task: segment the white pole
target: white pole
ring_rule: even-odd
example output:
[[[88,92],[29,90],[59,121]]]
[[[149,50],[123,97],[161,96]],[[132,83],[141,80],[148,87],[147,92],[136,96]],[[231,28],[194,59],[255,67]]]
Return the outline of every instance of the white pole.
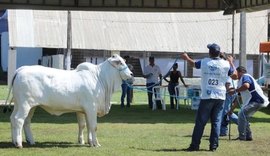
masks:
[[[234,48],[234,41],[235,27],[235,15],[236,11],[234,10],[232,14],[232,55],[235,59]]]
[[[72,12],[68,11],[67,18],[67,51],[65,52],[64,61],[64,69],[69,70],[70,70],[71,66],[71,53],[72,37],[72,33],[71,29],[72,31],[71,24],[71,13]]]
[[[246,55],[246,12],[242,11],[240,14],[240,46],[238,47],[240,47],[239,51],[240,49],[239,65],[246,67],[247,67],[246,64],[247,66]]]

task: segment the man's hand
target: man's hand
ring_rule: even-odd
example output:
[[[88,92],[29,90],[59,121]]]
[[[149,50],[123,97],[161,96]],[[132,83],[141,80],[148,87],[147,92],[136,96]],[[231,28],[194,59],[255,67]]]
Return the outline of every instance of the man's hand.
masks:
[[[150,73],[143,76],[146,78],[148,78],[152,76],[153,74],[154,73]]]
[[[231,55],[227,55],[227,59],[229,62],[233,62],[234,60],[234,59]]]
[[[187,60],[194,68],[195,65],[195,61],[189,57],[187,53],[183,53],[182,52],[181,57],[183,60]]]
[[[189,56],[188,57],[187,53],[183,53],[182,55],[181,53],[181,58],[184,60],[188,60]]]
[[[229,88],[231,89],[228,89],[227,93],[228,91],[228,94],[233,95],[236,93],[234,88]]]

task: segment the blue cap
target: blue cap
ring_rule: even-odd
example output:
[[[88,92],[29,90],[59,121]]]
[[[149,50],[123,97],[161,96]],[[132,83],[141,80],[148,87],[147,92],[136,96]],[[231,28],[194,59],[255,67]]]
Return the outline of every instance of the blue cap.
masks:
[[[208,43],[207,48],[213,52],[218,53],[220,52],[220,46],[215,43],[211,44],[209,44]]]

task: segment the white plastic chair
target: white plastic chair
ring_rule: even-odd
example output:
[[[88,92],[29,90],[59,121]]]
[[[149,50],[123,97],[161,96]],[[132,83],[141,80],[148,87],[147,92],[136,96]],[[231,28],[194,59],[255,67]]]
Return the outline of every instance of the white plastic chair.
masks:
[[[153,94],[152,98],[153,104],[152,110],[155,110],[157,106],[156,102],[159,101],[161,102],[162,108],[164,110],[166,110],[165,98],[166,92],[166,88],[168,87],[162,86],[154,86],[152,89]]]
[[[176,102],[176,109],[178,110],[179,108],[180,100],[184,100],[184,104],[186,105],[190,105],[190,102],[192,97],[188,96],[187,91],[188,93],[188,88],[184,87],[186,86],[181,85],[177,85],[175,88],[175,92],[176,96],[175,94]]]

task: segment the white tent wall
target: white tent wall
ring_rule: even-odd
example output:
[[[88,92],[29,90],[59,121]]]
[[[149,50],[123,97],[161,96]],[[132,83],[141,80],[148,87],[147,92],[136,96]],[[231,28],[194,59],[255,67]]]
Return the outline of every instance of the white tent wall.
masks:
[[[232,15],[223,16],[223,12],[191,13],[168,13],[134,12],[112,12],[90,11],[71,11],[72,37],[72,49],[91,49],[113,51],[130,51],[153,52],[181,52],[185,51],[195,53],[207,53],[206,44],[216,42],[221,46],[221,50],[227,53],[232,53]],[[28,10],[8,10],[9,28],[10,37],[9,42],[10,47],[35,47],[58,48],[67,48],[67,11],[50,11]],[[268,16],[268,11],[262,11],[246,14],[246,50],[246,54],[259,54],[259,43],[267,40]],[[235,14],[235,31],[234,38],[235,54],[239,54],[239,33],[240,26],[239,19],[240,14]],[[165,61],[156,59],[162,64]],[[168,69],[164,68],[163,75]],[[195,71],[194,75],[200,74]]]
[[[199,53],[203,53],[207,52],[206,44],[214,42],[220,44],[223,52],[231,53],[232,25],[232,15],[224,16],[222,12],[194,13],[160,13],[138,12],[111,12],[89,11],[71,11],[72,25],[72,49],[100,49],[109,50],[142,51],[149,51],[172,52],[187,51]],[[20,46],[27,47],[41,47],[66,48],[67,26],[67,11],[48,11],[26,10],[9,10],[8,16],[9,20],[9,30],[11,35],[10,42],[10,47],[16,47]],[[257,54],[260,42],[267,40],[267,11],[259,11],[261,12],[247,13],[247,54]],[[235,23],[235,55],[239,50],[239,14],[236,14]]]
[[[17,55],[15,59],[16,61],[15,68],[18,68],[24,65],[34,65],[38,64],[38,60],[42,58],[42,48],[35,48],[17,47],[16,50]],[[8,55],[9,49],[8,36],[8,32],[4,32],[1,36],[1,60],[3,71],[7,71],[8,69]]]
[[[72,12],[73,26],[73,48],[84,49],[104,49],[134,51],[132,50],[143,51],[149,51],[172,52],[187,51],[201,53],[207,52],[206,44],[213,42],[215,42],[221,45],[223,51],[231,54],[232,26],[232,16],[223,16],[222,12],[200,13],[145,13],[123,12]],[[258,46],[261,41],[265,41],[267,38],[267,11],[260,11],[262,12],[247,13],[247,54],[254,54],[258,52]],[[235,53],[238,54],[239,44],[239,30],[240,26],[239,19],[239,14],[236,14],[235,25]],[[83,35],[82,32],[83,32],[89,35]]]
[[[67,48],[67,11],[51,11],[29,10],[8,10],[9,34],[10,37],[9,40],[10,47],[37,47],[58,48]]]

